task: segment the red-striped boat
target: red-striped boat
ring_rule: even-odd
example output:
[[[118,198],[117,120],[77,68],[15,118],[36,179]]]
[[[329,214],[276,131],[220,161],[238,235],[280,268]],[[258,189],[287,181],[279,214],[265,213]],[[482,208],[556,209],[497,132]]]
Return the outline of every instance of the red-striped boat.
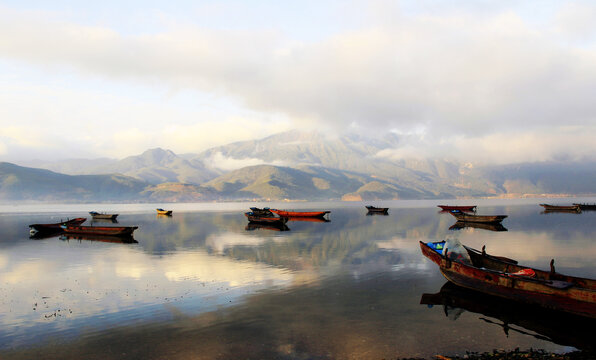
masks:
[[[463,206],[443,205],[438,205],[442,210],[447,211],[457,210],[462,211],[473,212],[476,210],[477,206]]]
[[[327,214],[331,212],[329,211],[310,211],[312,212],[304,211],[287,211],[275,209],[270,209],[271,212],[275,213],[281,217],[289,218],[304,217],[308,217],[312,218],[323,217]]]

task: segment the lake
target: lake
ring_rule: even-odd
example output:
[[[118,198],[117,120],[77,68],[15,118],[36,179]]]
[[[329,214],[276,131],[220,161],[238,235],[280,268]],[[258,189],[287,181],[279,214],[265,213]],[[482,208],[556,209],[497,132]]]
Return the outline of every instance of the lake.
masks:
[[[518,260],[522,264],[547,270],[553,257],[558,272],[596,279],[596,212],[568,213],[543,213],[539,203],[596,202],[596,199],[561,199],[389,201],[384,202],[171,204],[166,207],[174,210],[172,217],[157,216],[154,209],[164,204],[0,204],[0,359],[111,359],[122,358],[159,359],[273,358],[280,359],[373,359],[430,356],[444,354],[537,348],[560,353],[583,347],[583,341],[561,331],[553,333],[531,325],[505,324],[500,316],[517,305],[450,290],[438,268],[421,254],[419,242],[454,238],[471,247]],[[92,210],[119,213],[118,224],[99,223],[103,225],[138,226],[132,243],[59,236],[30,240],[27,224],[56,222],[70,218],[85,216]],[[291,209],[330,210],[329,222],[289,221],[285,232],[265,227],[250,227],[243,213],[251,206]],[[437,204],[478,204],[478,214],[507,214],[502,229],[452,228],[456,220],[449,213],[440,213]],[[441,292],[459,306],[421,304],[422,299]],[[388,216],[367,216],[366,204],[390,207]]]

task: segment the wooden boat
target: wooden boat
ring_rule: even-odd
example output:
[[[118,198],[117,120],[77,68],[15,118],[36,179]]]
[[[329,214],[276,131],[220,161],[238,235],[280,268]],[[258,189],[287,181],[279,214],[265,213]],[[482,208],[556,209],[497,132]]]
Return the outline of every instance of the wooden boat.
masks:
[[[68,234],[76,234],[97,235],[120,236],[131,236],[138,227],[136,226],[110,227],[104,226],[63,226],[64,232]]]
[[[565,346],[572,346],[583,351],[596,351],[596,345],[592,336],[596,327],[596,319],[576,315],[549,309],[480,292],[458,286],[450,282],[446,282],[437,294],[422,294],[420,304],[443,306],[445,315],[450,316],[452,312],[456,314],[460,314],[462,309],[476,314],[485,315],[480,320],[503,327],[506,337],[509,332],[516,332],[543,340],[547,340]],[[501,323],[487,318],[498,319]]]
[[[288,221],[288,217],[266,216],[260,216],[256,215],[252,212],[248,212],[244,214],[247,218],[249,222],[265,224],[284,224]]]
[[[577,211],[577,212],[581,211],[580,207],[579,205],[563,206],[558,205],[542,204],[538,204],[541,206],[547,211],[560,211],[558,210],[565,211]]]
[[[310,217],[314,218],[319,217],[323,217],[327,214],[331,212],[329,211],[315,211],[311,212],[299,211],[287,211],[275,209],[270,209],[270,211],[280,216],[281,217]]]
[[[254,207],[250,207],[250,209],[253,213],[254,215],[258,216],[262,216],[273,217],[274,215],[270,210],[269,206],[261,209],[261,208]]]
[[[158,215],[160,215],[171,216],[173,211],[171,210],[165,210],[161,208],[157,208],[156,210]]]
[[[89,212],[93,219],[99,219],[114,220],[117,218],[118,214],[114,214],[100,213],[93,211]]]
[[[85,222],[87,218],[76,218],[56,223],[44,224],[33,224],[29,225],[30,231],[30,235],[43,234],[55,234],[63,232],[62,225],[79,225]]]
[[[508,229],[503,226],[500,222],[487,223],[471,222],[459,221],[455,221],[457,222],[450,227],[449,226],[449,230],[459,230],[465,228],[474,228],[481,229],[498,232],[503,231],[508,231]]]
[[[126,236],[119,236],[101,235],[79,234],[65,234],[59,237],[62,240],[75,240],[82,241],[80,240],[95,241],[113,243],[128,243],[126,244],[138,243],[138,241],[133,238],[132,235]]]
[[[442,205],[437,205],[444,211],[449,211],[456,210],[464,212],[472,212],[476,211],[477,206],[462,206]]]
[[[449,249],[450,244],[443,241],[428,243],[420,242],[421,251],[425,256],[438,265],[441,272],[448,280],[460,286],[493,295],[527,303],[539,305],[546,308],[596,318],[596,280],[569,276],[556,273],[553,258],[550,265],[550,272],[518,265],[516,261],[511,259],[489,255],[483,250],[482,252],[464,246],[461,253]]]
[[[369,213],[376,213],[387,214],[389,209],[390,208],[380,208],[372,206],[365,206],[367,209]]]
[[[595,211],[596,209],[596,204],[587,204],[579,203],[575,203],[572,205],[579,206],[580,210],[585,211]]]
[[[465,222],[486,223],[496,223],[500,222],[508,216],[506,215],[484,215],[468,214],[458,211],[450,211],[449,213],[455,217],[459,221]]]

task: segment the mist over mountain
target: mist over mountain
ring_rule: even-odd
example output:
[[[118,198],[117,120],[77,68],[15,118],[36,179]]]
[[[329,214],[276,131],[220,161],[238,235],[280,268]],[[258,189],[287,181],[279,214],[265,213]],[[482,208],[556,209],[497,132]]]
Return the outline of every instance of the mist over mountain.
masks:
[[[0,190],[3,199],[78,199],[83,202],[89,199],[177,202],[268,199],[275,200],[340,200],[423,199],[464,197],[509,196],[532,196],[544,194],[596,194],[596,167],[594,162],[546,162],[503,165],[477,164],[446,159],[396,158],[390,154],[401,147],[400,137],[392,133],[375,140],[361,135],[329,136],[315,132],[288,131],[256,140],[238,142],[209,149],[201,153],[178,155],[171,151],[158,148],[119,160],[109,159],[84,160],[74,159],[51,163],[38,163],[41,168],[60,169],[69,175],[39,169],[25,168],[3,162]]]

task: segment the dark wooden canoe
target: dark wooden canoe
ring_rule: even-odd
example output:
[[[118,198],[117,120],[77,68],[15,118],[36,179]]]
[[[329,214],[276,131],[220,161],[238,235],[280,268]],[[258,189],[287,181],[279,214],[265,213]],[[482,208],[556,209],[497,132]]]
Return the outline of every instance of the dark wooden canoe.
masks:
[[[64,232],[68,234],[76,234],[97,235],[120,236],[128,236],[132,235],[134,231],[139,227],[135,226],[113,227],[102,226],[63,226]]]
[[[444,211],[449,211],[456,210],[468,212],[473,212],[476,210],[477,206],[461,206],[441,205],[437,205]]]
[[[489,255],[471,248],[465,247],[469,260],[465,257],[457,256],[448,250],[439,250],[449,245],[444,242],[420,243],[421,251],[425,256],[438,265],[441,272],[448,280],[460,286],[493,295],[527,303],[536,304],[546,308],[596,318],[596,280],[563,275],[555,272],[554,265],[554,260],[551,260],[551,271],[546,271],[522,266],[513,260]]]
[[[93,219],[99,219],[114,220],[117,218],[118,214],[114,214],[100,213],[93,211],[89,212]]]
[[[450,282],[446,282],[437,294],[422,294],[420,304],[443,306],[445,315],[450,316],[452,312],[461,314],[461,309],[483,315],[479,320],[502,327],[506,336],[513,331],[566,346],[571,346],[584,351],[596,351],[596,343],[593,335],[596,328],[596,319],[548,309],[532,304],[528,304],[476,291],[458,286]]]
[[[252,212],[248,212],[244,214],[247,218],[249,222],[265,224],[284,224],[288,221],[288,217],[266,216],[260,216],[256,215]]]
[[[369,213],[376,213],[387,214],[389,209],[390,208],[382,208],[371,206],[365,206],[367,209]]]
[[[542,206],[545,210],[550,211],[577,211],[577,212],[581,211],[580,206],[578,205],[563,206],[559,205],[541,204],[538,205]]]
[[[52,233],[53,234],[62,233],[63,231],[62,225],[79,225],[85,222],[87,218],[76,218],[65,221],[56,223],[44,224],[33,224],[29,225],[31,235],[40,234],[38,233],[44,234],[48,234]]]
[[[459,221],[464,222],[487,223],[496,223],[500,222],[508,216],[506,215],[482,215],[468,214],[458,211],[450,211],[449,213],[455,217]]]
[[[310,211],[312,212],[304,211],[287,211],[275,209],[270,209],[270,211],[280,216],[281,217],[290,218],[290,217],[294,218],[299,217],[311,217],[309,218],[323,217],[327,214],[331,212],[329,211]]]

